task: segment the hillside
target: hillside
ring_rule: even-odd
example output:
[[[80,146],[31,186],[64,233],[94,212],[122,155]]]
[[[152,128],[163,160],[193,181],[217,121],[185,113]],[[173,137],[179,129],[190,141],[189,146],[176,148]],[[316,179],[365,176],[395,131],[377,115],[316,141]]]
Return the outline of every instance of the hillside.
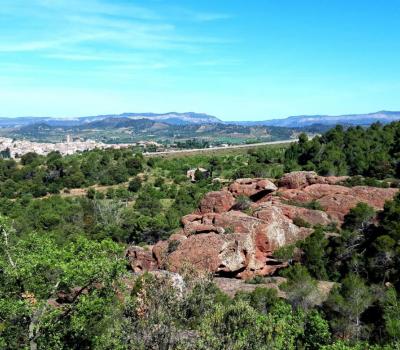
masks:
[[[312,135],[319,134],[327,131],[337,125],[341,125],[345,128],[358,125],[365,127],[376,122],[387,124],[400,118],[400,112],[381,111],[376,113],[335,116],[298,116],[262,121],[246,121],[224,122],[214,116],[198,113],[177,113],[173,112],[161,114],[149,113],[125,113],[117,115],[104,115],[84,117],[72,119],[40,118],[0,118],[0,136],[40,142],[63,142],[68,135],[84,140],[89,139],[105,143],[132,143],[149,140],[157,142],[166,146],[178,143],[184,148],[192,147],[197,148],[227,144],[241,144],[296,139],[301,131]]]
[[[308,115],[292,116],[281,119],[275,119],[256,122],[240,122],[241,125],[262,125],[269,126],[292,127],[307,127],[320,125],[321,126],[333,126],[337,125],[350,126],[354,126],[358,125],[363,126],[367,126],[377,122],[385,124],[398,120],[400,120],[400,112],[396,111],[378,111],[380,112],[361,114],[353,114],[333,116],[327,115]]]
[[[71,126],[62,126],[44,122],[17,127],[0,129],[0,135],[5,137],[24,138],[34,141],[60,142],[64,140],[68,134],[84,139],[88,138],[107,143],[126,143],[147,140],[155,140],[161,143],[167,144],[195,139],[198,145],[205,142],[215,145],[226,143],[239,144],[250,142],[259,142],[285,140],[296,137],[300,131],[295,128],[242,126],[233,124],[196,122],[183,124],[173,123],[167,119],[156,120],[146,119],[133,119],[125,117],[106,117],[106,118],[93,121],[88,121],[79,125]]]
[[[57,126],[61,127],[72,126],[77,126],[88,123],[113,118],[119,118],[135,120],[142,119],[146,119],[154,121],[162,121],[167,123],[176,125],[195,124],[199,124],[220,123],[221,120],[213,116],[202,113],[187,112],[185,113],[170,112],[161,114],[153,113],[129,113],[115,114],[91,116],[87,116],[75,118],[36,117],[0,118],[0,127],[17,127],[31,125],[39,123],[45,123],[51,126]]]
[[[95,150],[63,157],[56,152],[42,157],[30,152],[18,161],[0,158],[0,348],[11,349],[32,347],[39,349],[146,349],[245,350],[256,349],[387,350],[399,347],[400,283],[399,225],[400,217],[399,172],[399,122],[383,126],[378,124],[366,129],[337,127],[310,141],[302,134],[298,143],[290,146],[258,147],[248,151],[169,158],[145,158],[129,149]],[[187,177],[187,171],[203,167],[208,172],[196,171],[194,181]]]

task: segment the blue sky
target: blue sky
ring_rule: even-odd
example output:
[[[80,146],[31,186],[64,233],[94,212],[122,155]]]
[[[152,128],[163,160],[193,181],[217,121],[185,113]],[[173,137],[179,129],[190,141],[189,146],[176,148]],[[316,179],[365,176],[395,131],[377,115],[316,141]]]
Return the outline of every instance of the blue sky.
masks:
[[[383,110],[400,110],[400,0],[170,0],[1,0],[0,13],[0,116],[47,116],[68,117],[108,113],[139,112],[196,111],[215,115],[225,120],[258,120],[302,114],[337,114]]]

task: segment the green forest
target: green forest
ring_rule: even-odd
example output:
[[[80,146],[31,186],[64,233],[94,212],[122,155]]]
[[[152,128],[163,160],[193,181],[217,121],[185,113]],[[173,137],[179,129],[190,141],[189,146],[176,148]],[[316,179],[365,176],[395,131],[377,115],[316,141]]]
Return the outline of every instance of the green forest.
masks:
[[[350,175],[354,176],[359,175],[367,178],[384,179],[388,179],[400,176],[400,124],[396,122],[384,126],[379,123],[373,124],[369,128],[355,127],[349,128],[345,131],[341,125],[337,126],[321,136],[314,137],[312,140],[308,140],[306,135],[302,134],[299,139],[299,143],[291,146],[285,155],[286,167],[287,172],[294,169],[315,170],[321,175]]]
[[[133,280],[123,253],[129,244],[145,246],[167,237],[180,227],[180,217],[194,211],[205,193],[219,189],[234,179],[248,177],[280,178],[284,173],[297,170],[313,170],[322,175],[349,175],[345,186],[368,185],[383,187],[400,187],[400,122],[386,125],[375,124],[368,128],[356,127],[345,129],[339,126],[310,140],[303,133],[298,142],[289,146],[266,146],[230,154],[196,155],[169,158],[145,157],[131,149],[117,150],[96,150],[63,157],[57,153],[42,156],[29,152],[19,160],[0,159],[0,349],[182,349],[236,350],[269,349],[379,350],[400,349],[400,195],[386,204],[383,211],[376,213],[373,208],[361,203],[350,211],[341,227],[315,227],[313,235],[276,253],[289,262],[297,250],[303,251],[302,259],[277,273],[287,279],[282,288],[288,297],[280,298],[275,290],[262,287],[263,277],[248,281],[257,286],[252,293],[240,292],[233,299],[221,292],[213,281],[213,276],[203,276],[188,267],[182,274],[182,280],[172,283],[145,273]],[[330,281],[336,283],[325,302],[318,303],[317,281]],[[197,172],[194,183],[187,178],[186,171],[200,167],[208,169],[210,177]]]

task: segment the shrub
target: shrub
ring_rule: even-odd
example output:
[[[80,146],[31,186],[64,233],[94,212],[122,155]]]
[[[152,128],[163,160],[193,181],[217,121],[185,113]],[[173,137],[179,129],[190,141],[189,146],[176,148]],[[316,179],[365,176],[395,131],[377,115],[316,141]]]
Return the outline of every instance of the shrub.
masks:
[[[264,282],[264,278],[261,276],[258,275],[254,277],[246,282],[248,284],[263,284]]]
[[[301,227],[310,228],[311,226],[311,224],[304,220],[304,219],[300,217],[296,217],[293,219],[293,223],[297,226]]]
[[[249,209],[251,204],[249,197],[242,195],[241,195],[236,199],[236,203],[234,205],[234,209],[237,210],[244,211]]]
[[[128,186],[128,190],[131,192],[135,193],[139,191],[142,185],[142,182],[140,178],[139,177],[135,177],[129,182]]]
[[[181,241],[176,240],[172,240],[168,242],[168,249],[167,247],[168,254],[170,254],[177,250],[178,246],[179,248],[180,242]]]

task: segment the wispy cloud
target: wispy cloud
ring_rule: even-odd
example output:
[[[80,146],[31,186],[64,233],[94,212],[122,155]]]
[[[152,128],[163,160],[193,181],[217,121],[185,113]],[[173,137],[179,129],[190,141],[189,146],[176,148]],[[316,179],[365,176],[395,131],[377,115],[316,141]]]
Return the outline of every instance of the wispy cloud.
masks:
[[[160,20],[160,15],[148,8],[134,5],[131,3],[118,4],[118,1],[90,0],[83,1],[79,0],[32,0],[38,4],[37,5],[52,11],[69,12],[80,13],[86,15],[106,15],[110,16],[114,15],[119,16],[123,15],[127,17],[145,20]]]
[[[217,13],[195,13],[193,16],[194,20],[202,22],[206,22],[222,20],[231,19],[233,16],[229,14]]]
[[[160,14],[149,8],[135,6],[130,3],[119,4],[115,2],[100,0],[32,0],[28,8],[22,8],[21,0],[9,1],[0,9],[4,14],[11,11],[14,15],[19,12],[22,17],[21,22],[25,20],[33,25],[25,24],[25,28],[6,31],[0,44],[0,52],[18,52],[49,51],[54,58],[58,57],[65,59],[69,55],[71,59],[88,59],[89,55],[81,54],[83,46],[93,47],[102,45],[106,48],[114,49],[170,50],[198,52],[203,45],[219,45],[228,43],[228,41],[217,37],[182,33],[176,23],[171,23],[171,18],[194,22],[211,21],[229,18],[228,14],[200,13],[191,10],[175,9],[170,9],[175,15]],[[37,27],[44,24],[44,30],[38,32]],[[64,51],[70,51],[67,55]]]
[[[14,81],[17,86],[29,85],[58,84],[82,84],[83,81],[92,84],[96,81],[102,84],[138,84],[142,86],[150,84],[166,87],[173,80],[192,72],[225,70],[233,66],[235,62],[221,59],[220,50],[233,44],[226,36],[217,35],[207,27],[213,22],[229,20],[229,14],[199,11],[168,5],[164,2],[152,1],[142,2],[140,6],[135,1],[109,0],[30,0],[28,4],[26,0],[3,0],[0,9],[0,75],[10,84]]]

